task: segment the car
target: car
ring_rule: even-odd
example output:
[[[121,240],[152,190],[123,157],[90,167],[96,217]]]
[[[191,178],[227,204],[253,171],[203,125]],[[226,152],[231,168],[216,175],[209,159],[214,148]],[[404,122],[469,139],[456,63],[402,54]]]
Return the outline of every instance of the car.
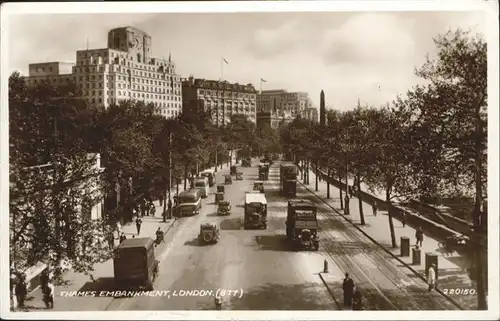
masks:
[[[261,181],[255,181],[253,186],[253,190],[255,191],[259,191],[260,193],[264,193],[264,183]]]
[[[200,244],[213,244],[218,242],[220,234],[219,227],[215,224],[209,223],[205,223],[200,225],[200,232],[198,236],[198,241],[199,239]]]
[[[229,201],[224,201],[224,200],[218,202],[217,215],[230,215],[231,211],[231,205]]]
[[[220,204],[218,203],[224,200],[224,192],[217,192],[215,195],[215,204]]]
[[[232,184],[232,179],[231,175],[225,175],[225,184]]]
[[[236,180],[243,180],[243,173],[241,172],[237,172],[236,176]]]

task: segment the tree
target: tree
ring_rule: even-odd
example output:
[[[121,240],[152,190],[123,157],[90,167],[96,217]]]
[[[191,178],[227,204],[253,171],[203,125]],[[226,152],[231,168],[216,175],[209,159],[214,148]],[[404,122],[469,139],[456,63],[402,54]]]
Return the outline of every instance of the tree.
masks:
[[[418,116],[419,127],[434,144],[442,147],[438,150],[443,156],[437,159],[434,165],[441,170],[433,175],[452,186],[465,188],[474,191],[474,207],[472,218],[475,233],[473,242],[478,245],[475,261],[478,265],[477,269],[478,309],[487,309],[486,296],[486,280],[484,242],[487,229],[481,210],[482,200],[486,196],[487,176],[487,139],[486,135],[487,115],[483,110],[487,107],[487,45],[481,36],[473,36],[459,29],[439,36],[434,40],[439,53],[435,59],[430,59],[415,73],[430,82],[427,91],[421,91],[418,97],[427,103],[417,105],[415,112]]]

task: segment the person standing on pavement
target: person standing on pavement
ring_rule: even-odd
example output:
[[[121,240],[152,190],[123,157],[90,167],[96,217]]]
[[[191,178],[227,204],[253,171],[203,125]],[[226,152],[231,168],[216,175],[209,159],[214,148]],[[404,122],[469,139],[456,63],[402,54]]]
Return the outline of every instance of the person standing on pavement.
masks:
[[[170,198],[169,197],[168,204],[168,218],[171,219],[172,217],[172,202]]]
[[[43,299],[47,309],[53,309],[54,307],[54,297],[55,287],[53,283],[49,281],[49,282],[42,287]]]
[[[362,297],[361,292],[358,285],[357,287],[356,285],[355,290],[353,296],[352,306],[352,310],[362,310]]]
[[[138,216],[136,220],[137,235],[140,235],[141,225],[142,225],[142,221]]]
[[[435,288],[436,280],[436,266],[434,263],[429,267],[428,271],[427,282],[429,287],[428,288],[429,293],[431,291]]]
[[[153,201],[151,201],[150,204],[150,211],[152,216],[154,217],[156,213],[156,206],[155,206]]]
[[[24,303],[26,298],[27,292],[26,276],[22,273],[19,277],[19,281],[16,285],[15,290],[15,295],[18,303],[18,307],[24,307]]]
[[[372,205],[373,216],[377,216],[377,205],[375,201]]]
[[[349,307],[351,306],[352,296],[353,296],[354,284],[353,280],[350,278],[348,273],[345,273],[345,277],[343,281],[343,290],[344,306]]]
[[[418,247],[422,247],[423,239],[423,229],[421,225],[417,230],[415,235],[417,243],[416,241],[417,248]]]
[[[127,239],[126,235],[123,233],[122,233],[119,240],[120,240],[120,244],[125,240]]]
[[[406,223],[406,214],[403,210],[402,215],[402,226],[405,227]]]
[[[349,197],[346,193],[344,200],[345,209],[343,210],[345,210],[345,214],[348,215],[349,215],[350,211],[349,204]]]

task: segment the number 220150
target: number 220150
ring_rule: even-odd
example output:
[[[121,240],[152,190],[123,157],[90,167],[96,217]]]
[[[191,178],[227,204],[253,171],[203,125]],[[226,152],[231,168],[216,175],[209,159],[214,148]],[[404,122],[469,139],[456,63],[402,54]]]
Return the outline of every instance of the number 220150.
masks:
[[[445,295],[473,295],[476,293],[475,289],[461,288],[457,288],[453,289],[444,289],[442,290]]]

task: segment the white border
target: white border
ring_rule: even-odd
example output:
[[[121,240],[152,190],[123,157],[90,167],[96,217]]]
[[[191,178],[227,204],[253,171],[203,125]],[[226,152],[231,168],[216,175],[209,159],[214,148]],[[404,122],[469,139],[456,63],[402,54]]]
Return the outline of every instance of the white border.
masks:
[[[278,320],[288,319],[321,320],[343,319],[358,320],[390,320],[415,319],[450,320],[499,319],[499,286],[498,269],[499,265],[498,250],[499,239],[498,230],[499,223],[498,212],[498,170],[498,129],[499,83],[498,78],[499,62],[498,42],[499,34],[497,19],[498,15],[498,4],[494,1],[470,1],[454,0],[429,1],[293,1],[189,2],[132,2],[104,3],[100,2],[50,3],[8,3],[1,6],[1,73],[0,144],[0,202],[1,266],[1,317],[12,319],[114,319],[131,320],[135,319],[168,320],[182,319],[193,320],[233,320],[237,319]],[[9,308],[8,271],[8,250],[9,236],[8,203],[8,111],[6,107],[8,103],[8,65],[7,36],[8,16],[20,14],[79,13],[131,13],[204,12],[285,12],[337,11],[488,11],[487,41],[488,45],[488,121],[488,154],[489,170],[488,177],[489,211],[489,286],[488,311],[407,311],[391,312],[361,311],[355,313],[346,311],[191,311],[166,312],[162,311],[76,312],[38,312],[12,313]]]

